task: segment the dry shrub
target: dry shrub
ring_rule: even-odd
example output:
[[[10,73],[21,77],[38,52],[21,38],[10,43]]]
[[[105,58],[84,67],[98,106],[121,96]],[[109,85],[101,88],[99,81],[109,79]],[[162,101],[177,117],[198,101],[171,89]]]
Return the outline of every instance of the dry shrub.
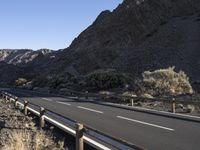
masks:
[[[9,135],[8,133],[8,139],[7,139],[9,142],[10,143],[6,145],[1,149],[4,150],[27,150],[31,149],[29,143],[31,139],[31,134],[25,130],[16,131],[18,130],[11,132],[10,133]]]
[[[7,144],[2,147],[1,150],[45,150],[47,149],[58,150],[58,148],[56,148],[55,144],[51,138],[47,138],[43,132],[38,132],[40,131],[34,132],[33,131],[24,129],[25,130],[16,130],[9,132],[7,142]]]
[[[166,69],[161,69],[150,72],[151,71],[146,71],[143,73],[142,88],[143,92],[154,96],[173,95],[188,94],[192,94],[193,92],[192,86],[190,84],[189,79],[186,74],[182,71],[179,71],[178,73],[174,71],[174,67],[170,67]]]
[[[22,86],[27,83],[27,79],[23,78],[19,78],[15,81],[15,85],[18,86]]]

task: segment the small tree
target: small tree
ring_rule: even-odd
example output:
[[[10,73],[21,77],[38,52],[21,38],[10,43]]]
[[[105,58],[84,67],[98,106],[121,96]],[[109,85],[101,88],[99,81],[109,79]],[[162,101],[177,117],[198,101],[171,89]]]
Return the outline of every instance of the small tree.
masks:
[[[143,76],[142,86],[143,92],[145,92],[152,95],[173,95],[188,94],[192,94],[193,92],[192,86],[190,84],[189,79],[186,74],[182,71],[176,72],[174,70],[175,67],[170,67],[166,69],[155,70],[154,72],[146,71],[142,74]]]

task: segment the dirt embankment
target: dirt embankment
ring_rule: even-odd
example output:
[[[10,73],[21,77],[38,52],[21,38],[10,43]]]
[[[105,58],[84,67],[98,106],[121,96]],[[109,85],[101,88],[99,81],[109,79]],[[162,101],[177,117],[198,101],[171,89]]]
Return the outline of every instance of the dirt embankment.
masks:
[[[54,140],[57,139],[53,136],[52,132],[43,130],[43,131],[38,130],[38,129],[34,120],[32,117],[24,116],[24,115],[21,111],[14,108],[14,105],[7,101],[0,100],[0,150],[60,150],[64,149],[64,141]],[[74,149],[72,148],[66,148],[69,149]]]

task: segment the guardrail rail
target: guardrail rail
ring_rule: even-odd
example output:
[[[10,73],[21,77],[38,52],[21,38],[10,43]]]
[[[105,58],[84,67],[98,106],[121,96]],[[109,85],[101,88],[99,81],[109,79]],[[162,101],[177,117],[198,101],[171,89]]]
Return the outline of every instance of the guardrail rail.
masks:
[[[47,109],[44,108],[38,105],[36,105],[28,101],[26,101],[15,96],[9,93],[3,91],[2,90],[1,95],[4,100],[8,100],[14,102],[15,107],[19,106],[20,105],[23,109],[25,115],[29,114],[27,112],[29,111],[39,117],[39,127],[41,130],[44,126],[46,121],[47,122],[48,122],[59,128],[65,132],[68,133],[76,138],[76,150],[83,150],[84,148],[84,142],[97,149],[108,150],[114,149],[127,150],[143,150],[145,149],[138,146],[123,140],[114,137],[90,127],[90,126],[79,123],[74,120],[71,119],[56,113],[51,110]]]

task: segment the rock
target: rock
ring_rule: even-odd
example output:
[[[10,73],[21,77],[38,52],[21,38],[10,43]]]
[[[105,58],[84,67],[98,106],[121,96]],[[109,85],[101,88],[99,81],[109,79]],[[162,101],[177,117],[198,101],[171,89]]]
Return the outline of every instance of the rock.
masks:
[[[186,108],[186,111],[189,113],[191,113],[195,111],[195,106],[194,105],[190,105],[188,104]]]
[[[146,93],[141,95],[142,98],[152,99],[155,98],[151,95]]]
[[[184,108],[183,104],[177,104],[176,107],[178,109],[183,109]]]
[[[48,49],[41,49],[36,51],[29,49],[0,49],[0,61],[3,61],[9,64],[20,65],[24,65],[30,62],[35,60],[40,54],[42,55],[46,55],[50,53],[52,53],[52,51]]]

